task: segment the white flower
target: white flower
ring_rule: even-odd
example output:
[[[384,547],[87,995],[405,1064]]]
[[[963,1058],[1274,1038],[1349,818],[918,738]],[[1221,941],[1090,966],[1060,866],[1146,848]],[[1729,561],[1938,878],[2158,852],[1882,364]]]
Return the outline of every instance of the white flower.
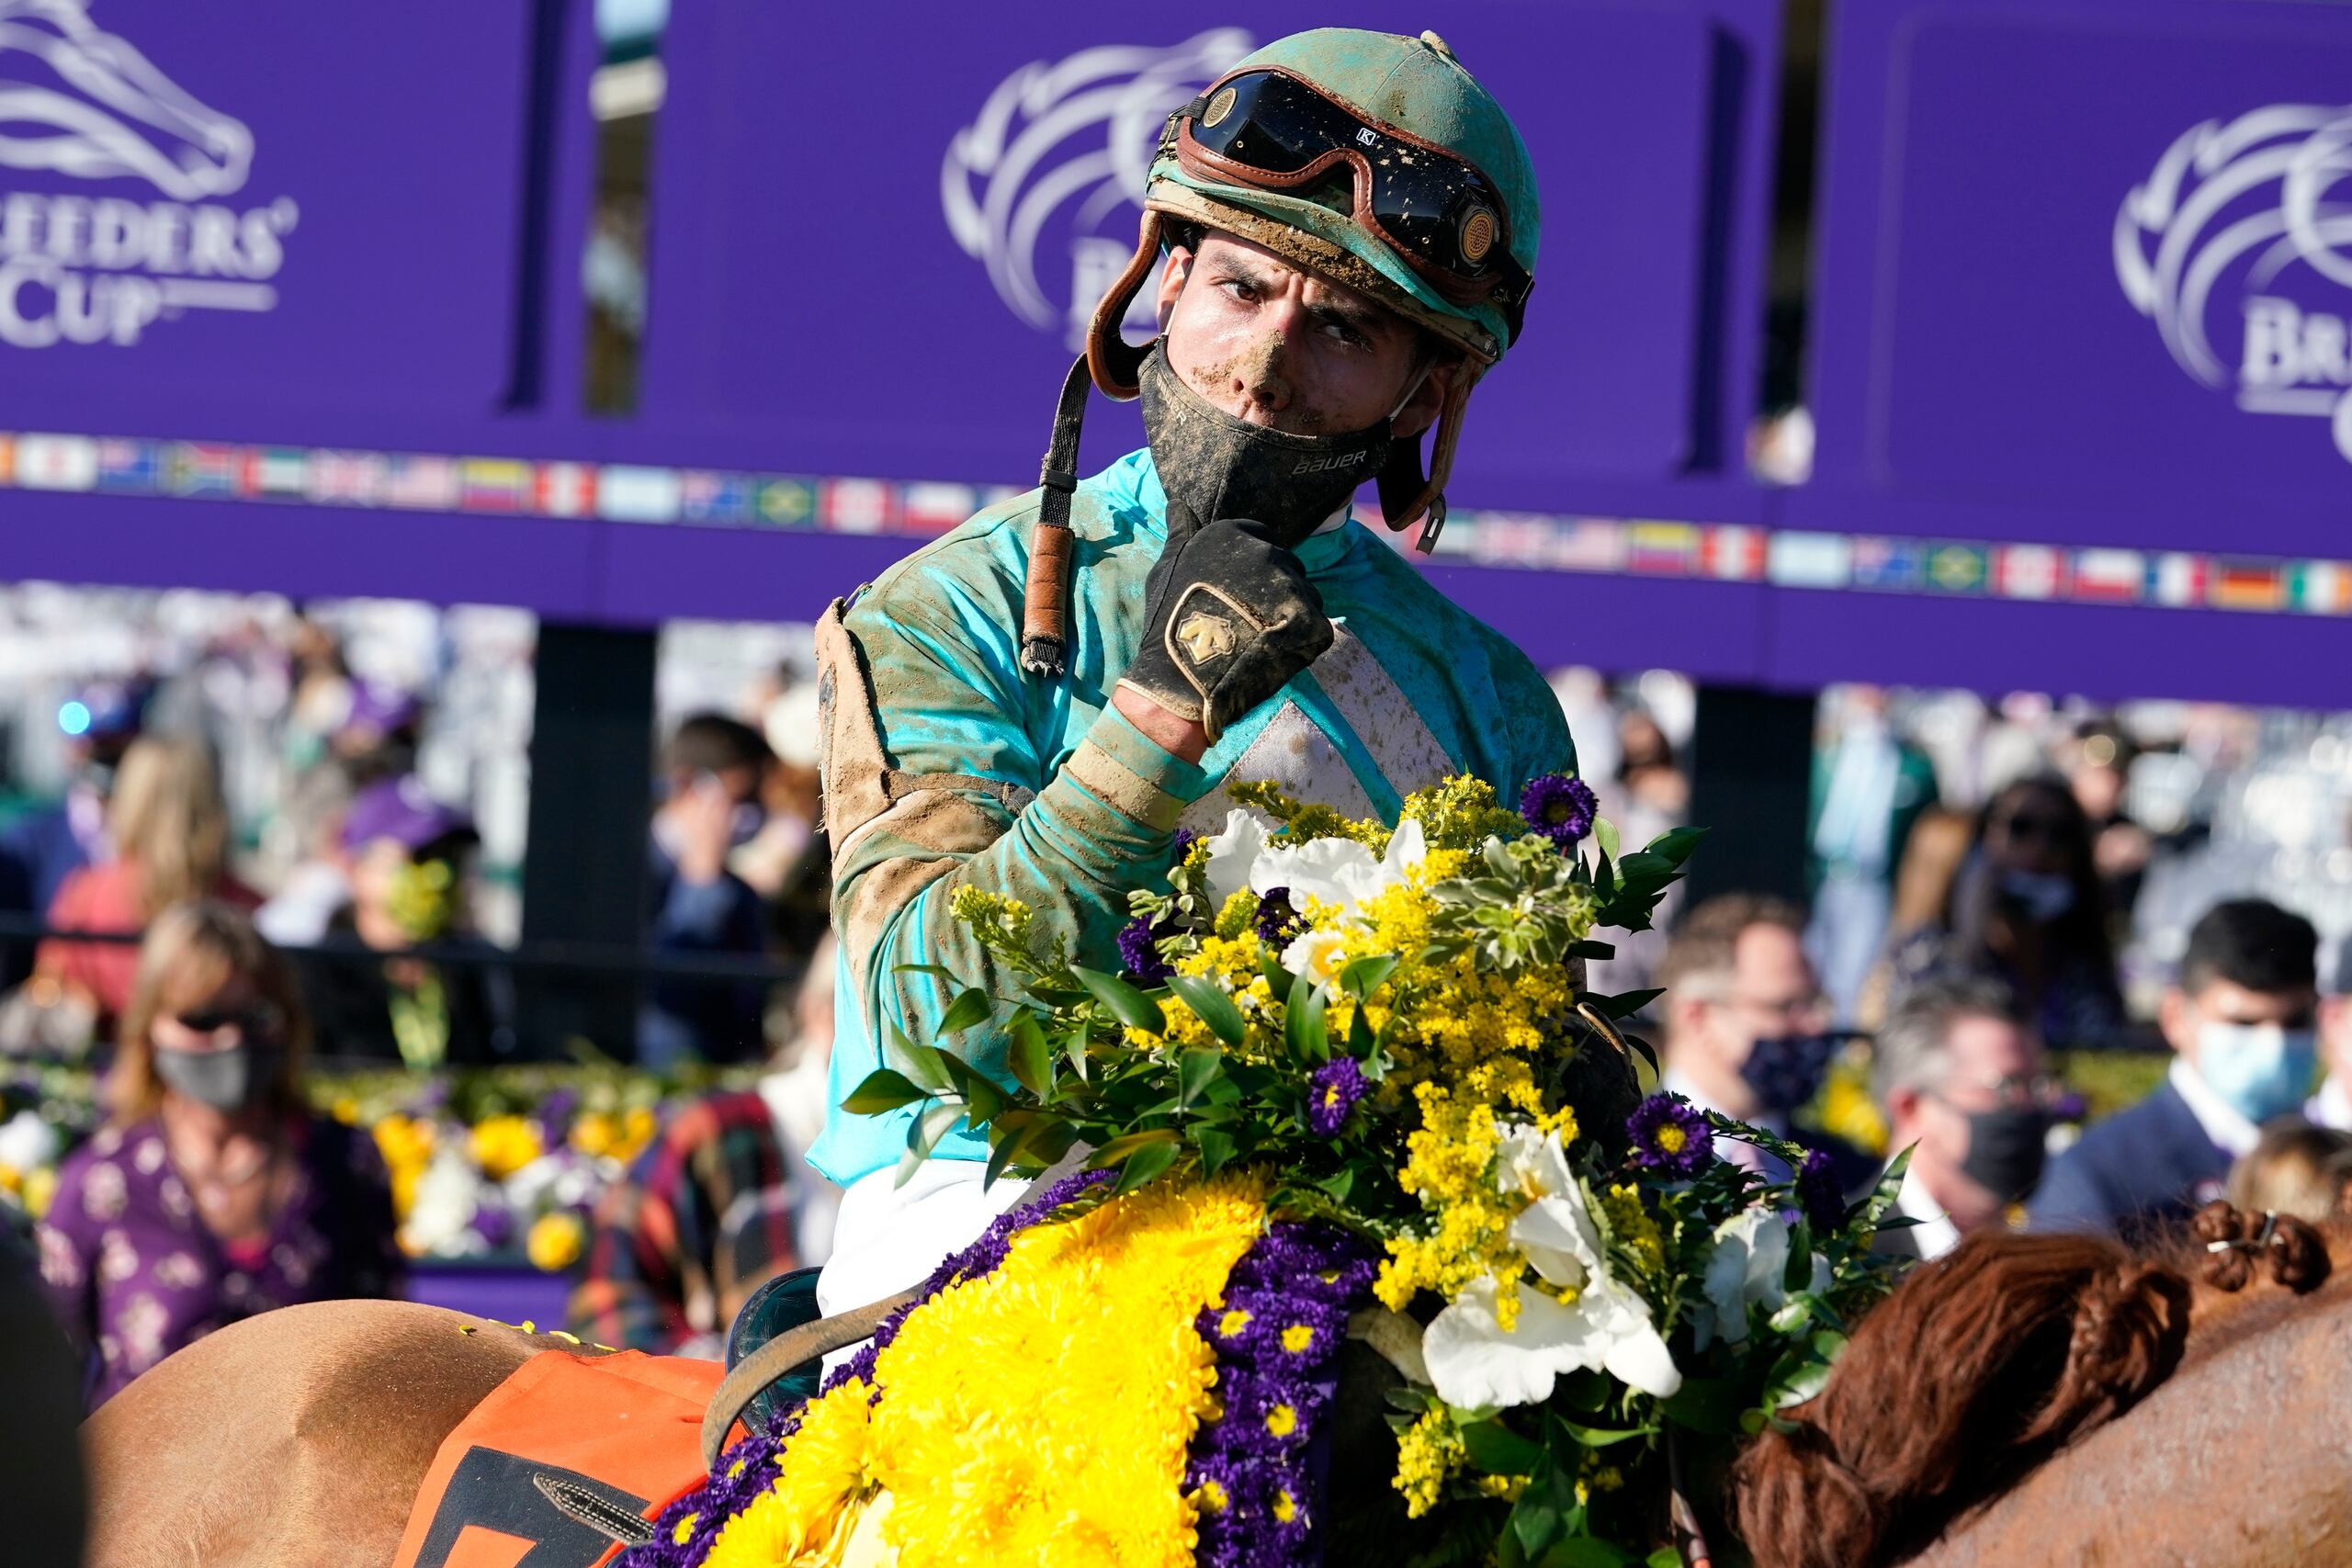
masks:
[[[1723,1222],[1715,1231],[1715,1246],[1706,1263],[1703,1281],[1713,1317],[1702,1314],[1699,1325],[1701,1348],[1708,1342],[1711,1327],[1731,1344],[1742,1343],[1747,1335],[1749,1308],[1761,1305],[1768,1313],[1778,1311],[1788,1299],[1784,1281],[1789,1255],[1790,1227],[1772,1212],[1759,1208],[1747,1210]],[[1808,1288],[1817,1292],[1828,1285],[1827,1261],[1816,1252],[1811,1260]]]
[[[1214,913],[1236,892],[1249,885],[1249,871],[1262,852],[1267,833],[1261,822],[1250,811],[1237,808],[1228,814],[1224,828],[1205,840],[1208,851],[1204,873]]]
[[[410,1213],[401,1229],[401,1241],[413,1254],[423,1256],[458,1256],[481,1248],[482,1243],[469,1231],[478,1205],[479,1179],[458,1154],[447,1149],[437,1152],[420,1177]]]
[[[1464,1406],[1530,1404],[1547,1397],[1559,1372],[1599,1369],[1642,1392],[1664,1398],[1679,1389],[1681,1379],[1641,1296],[1609,1272],[1585,1192],[1569,1168],[1558,1136],[1521,1126],[1505,1134],[1498,1178],[1503,1187],[1529,1197],[1530,1204],[1513,1222],[1509,1235],[1544,1280],[1575,1294],[1565,1303],[1529,1286],[1521,1288],[1518,1324],[1506,1332],[1495,1313],[1499,1285],[1491,1276],[1468,1286],[1431,1323],[1422,1346],[1435,1388],[1450,1404]]]
[[[55,1131],[32,1110],[22,1110],[0,1126],[0,1165],[23,1172],[51,1164],[56,1159],[61,1143]],[[161,1144],[150,1145],[161,1153]]]
[[[1281,955],[1282,965],[1291,973],[1313,984],[1336,985],[1346,943],[1345,932],[1328,929],[1311,929],[1290,942]]]
[[[1368,847],[1352,840],[1335,838],[1317,839],[1302,845],[1278,845],[1261,850],[1249,868],[1249,886],[1262,896],[1277,889],[1285,890],[1293,907],[1304,913],[1309,899],[1317,899],[1348,915],[1385,889],[1399,883],[1426,857],[1425,836],[1418,820],[1408,818],[1392,833],[1383,855],[1376,861]]]

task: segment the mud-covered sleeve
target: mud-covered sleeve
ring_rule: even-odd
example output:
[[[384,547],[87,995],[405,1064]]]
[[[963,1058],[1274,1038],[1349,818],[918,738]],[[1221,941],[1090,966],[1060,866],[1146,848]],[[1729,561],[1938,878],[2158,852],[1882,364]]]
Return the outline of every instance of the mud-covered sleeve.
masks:
[[[1020,674],[1012,630],[978,606],[963,615],[952,591],[873,594],[819,626],[827,824],[834,844],[833,921],[858,1014],[838,1020],[839,1046],[852,1060],[888,1061],[893,1025],[916,1043],[931,1043],[936,1019],[957,988],[973,984],[1004,994],[990,960],[950,911],[955,892],[967,886],[1021,900],[1046,928],[1066,938],[1078,962],[1111,967],[1130,891],[1165,870],[1179,812],[1208,787],[1205,774],[1152,742],[1108,707],[1051,775],[1028,727],[1036,685]],[[973,1035],[959,1043],[979,1066],[1000,1072],[1001,1044]],[[939,964],[956,979],[899,971],[910,964]]]

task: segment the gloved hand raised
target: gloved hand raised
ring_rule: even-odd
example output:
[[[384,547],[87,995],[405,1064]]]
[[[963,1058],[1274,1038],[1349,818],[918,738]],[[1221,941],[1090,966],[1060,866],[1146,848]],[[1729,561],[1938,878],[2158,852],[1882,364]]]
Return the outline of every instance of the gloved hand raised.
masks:
[[[1169,542],[1147,580],[1146,629],[1138,652],[1119,682],[1170,713],[1201,726],[1212,744],[1231,723],[1272,695],[1330,646],[1335,633],[1296,554],[1275,542],[1264,524],[1235,518],[1198,525],[1180,502],[1169,507]]]

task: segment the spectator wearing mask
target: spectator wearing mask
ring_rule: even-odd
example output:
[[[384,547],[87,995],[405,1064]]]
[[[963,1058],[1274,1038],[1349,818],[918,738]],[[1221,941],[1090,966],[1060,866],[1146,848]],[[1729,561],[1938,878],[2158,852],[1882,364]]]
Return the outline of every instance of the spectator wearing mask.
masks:
[[[111,856],[67,874],[48,911],[49,924],[60,930],[137,934],[165,907],[191,898],[214,897],[250,912],[260,898],[226,872],[229,826],[213,758],[201,742],[144,736],[126,748],[106,807]],[[40,945],[35,975],[92,1002],[103,1032],[126,1008],[139,963],[139,949],[129,943],[79,942],[51,939]]]
[[[417,1071],[511,1059],[516,1050],[510,982],[504,972],[479,964],[437,964],[407,953],[422,944],[493,953],[469,929],[467,892],[468,862],[479,836],[466,814],[435,799],[411,775],[373,784],[352,800],[341,833],[351,893],[350,902],[329,921],[323,955],[306,967],[322,1053],[400,1062]]]
[[[760,732],[735,719],[707,712],[684,720],[662,750],[665,797],[653,815],[650,842],[653,949],[663,954],[759,957],[767,951],[767,922],[761,897],[728,866],[731,852],[757,836],[763,822],[762,784],[774,758]],[[723,1063],[755,1061],[764,1055],[765,987],[758,983],[677,979],[656,982],[639,1016],[639,1063],[659,1070],[690,1059]]]
[[[2052,1098],[2039,1043],[2023,1025],[2011,994],[1996,981],[1960,976],[1920,986],[1876,1035],[1871,1089],[1890,1128],[1889,1148],[1910,1153],[1893,1213],[1917,1223],[1879,1232],[1877,1251],[1927,1260],[1942,1257],[1970,1233],[1996,1226],[2033,1191],[2043,1169]]]
[[[2345,1212],[2345,1200],[2352,1191],[2352,1134],[2292,1119],[2282,1119],[2267,1126],[2254,1149],[2233,1165],[2224,1193],[2230,1202],[2244,1213],[2289,1214],[2316,1224]]]
[[[395,1294],[401,1274],[387,1176],[370,1137],[306,1110],[300,1090],[309,1029],[290,973],[238,909],[206,900],[164,910],[138,951],[136,977],[107,1089],[112,1120],[65,1161],[40,1234],[43,1274],[60,1318],[96,1359],[94,1405],[175,1350],[231,1322],[295,1302]]]
[[[2202,1203],[2221,1195],[2233,1161],[2255,1150],[2263,1122],[2298,1111],[2310,1092],[2316,1067],[2316,934],[2308,921],[2267,901],[2243,898],[2214,906],[2192,929],[2177,986],[2166,992],[2161,1010],[2162,1032],[2176,1053],[2164,1084],[2147,1099],[2096,1125],[2053,1163],[2030,1205],[2030,1221],[2037,1229],[2105,1232],[2134,1238],[2163,1224],[2185,1220]]]
[[[592,1338],[624,1348],[717,1358],[742,1302],[767,1279],[827,1258],[841,1192],[805,1161],[827,1112],[826,1079],[833,1031],[834,949],[829,938],[813,954],[796,1002],[796,1037],[752,1089],[706,1094],[677,1113],[634,1165],[627,1180],[608,1188],[599,1201],[583,1276],[571,1299],[567,1318]]]
[[[1657,980],[1663,987],[1662,1088],[1700,1106],[1783,1136],[1793,1136],[1791,1115],[1812,1099],[1828,1067],[1835,1044],[1825,1032],[1828,1010],[1802,944],[1804,919],[1794,906],[1770,897],[1734,893],[1710,898],[1690,910],[1669,941]],[[1809,1131],[1801,1141],[1831,1153],[1844,1185],[1866,1176],[1871,1163],[1848,1145]],[[1786,1179],[1783,1163],[1747,1144],[1724,1140],[1716,1145],[1725,1156],[1776,1179]]]
[[[1808,826],[1808,873],[1814,902],[1806,945],[1841,1027],[1850,1025],[1888,931],[1895,872],[1915,823],[1939,799],[1934,765],[1924,751],[1897,736],[1889,719],[1886,694],[1881,688],[1853,687],[1831,740],[1815,755]]]
[[[2124,1016],[2100,879],[2094,863],[2089,827],[2071,790],[2055,779],[2037,778],[2015,782],[1994,795],[1979,818],[1971,848],[1942,896],[1935,918],[1897,936],[1889,955],[1888,1007],[1898,1007],[1910,987],[1931,978],[1964,974],[1996,977],[2014,989],[2035,1032],[2053,1049],[2097,1048],[2120,1043]]]

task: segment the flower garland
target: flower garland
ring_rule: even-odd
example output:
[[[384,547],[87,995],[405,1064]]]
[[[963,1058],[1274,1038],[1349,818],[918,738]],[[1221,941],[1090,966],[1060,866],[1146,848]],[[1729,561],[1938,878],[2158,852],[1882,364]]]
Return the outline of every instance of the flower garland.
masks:
[[[708,1485],[674,1502],[656,1521],[656,1540],[616,1560],[625,1568],[773,1568],[838,1562],[854,1546],[887,1545],[906,1568],[970,1562],[1051,1564],[1071,1560],[1183,1567],[1193,1561],[1198,1506],[1184,1484],[1196,1426],[1216,1412],[1217,1356],[1193,1325],[1235,1278],[1272,1283],[1235,1268],[1267,1232],[1262,1183],[1247,1176],[1149,1188],[1049,1225],[1035,1223],[1101,1177],[1088,1172],[1006,1219],[934,1274],[936,1294],[899,1316],[869,1359],[840,1369],[817,1398],[725,1454]],[[1363,1290],[1369,1270],[1330,1258],[1312,1282],[1323,1290]],[[1293,1314],[1317,1342],[1337,1337],[1345,1313],[1329,1304],[1318,1316]],[[1295,1270],[1302,1255],[1289,1240],[1267,1254],[1266,1270]]]
[[[782,1411],[773,1423],[724,1451],[705,1484],[673,1499],[655,1519],[651,1542],[618,1553],[610,1568],[702,1568],[718,1537],[729,1521],[774,1484],[783,1446],[797,1433],[808,1403]],[[987,1278],[1002,1263],[1015,1232],[1050,1220],[1084,1194],[1114,1179],[1110,1171],[1082,1170],[1071,1174],[998,1217],[978,1241],[945,1258],[918,1290],[913,1300],[885,1319],[865,1347],[827,1376],[822,1392],[828,1395],[854,1380],[873,1391],[875,1359],[894,1338],[909,1315],[954,1282]]]
[[[1361,1240],[1328,1224],[1277,1223],[1236,1268],[1221,1298],[1202,1311],[1195,1326],[1216,1353],[1218,1409],[1200,1426],[1185,1478],[1186,1495],[1199,1514],[1197,1562],[1204,1568],[1283,1568],[1305,1561],[1317,1522],[1308,1503],[1316,1489],[1306,1456],[1336,1388],[1336,1359],[1351,1311],[1367,1299],[1374,1273],[1370,1248]]]

